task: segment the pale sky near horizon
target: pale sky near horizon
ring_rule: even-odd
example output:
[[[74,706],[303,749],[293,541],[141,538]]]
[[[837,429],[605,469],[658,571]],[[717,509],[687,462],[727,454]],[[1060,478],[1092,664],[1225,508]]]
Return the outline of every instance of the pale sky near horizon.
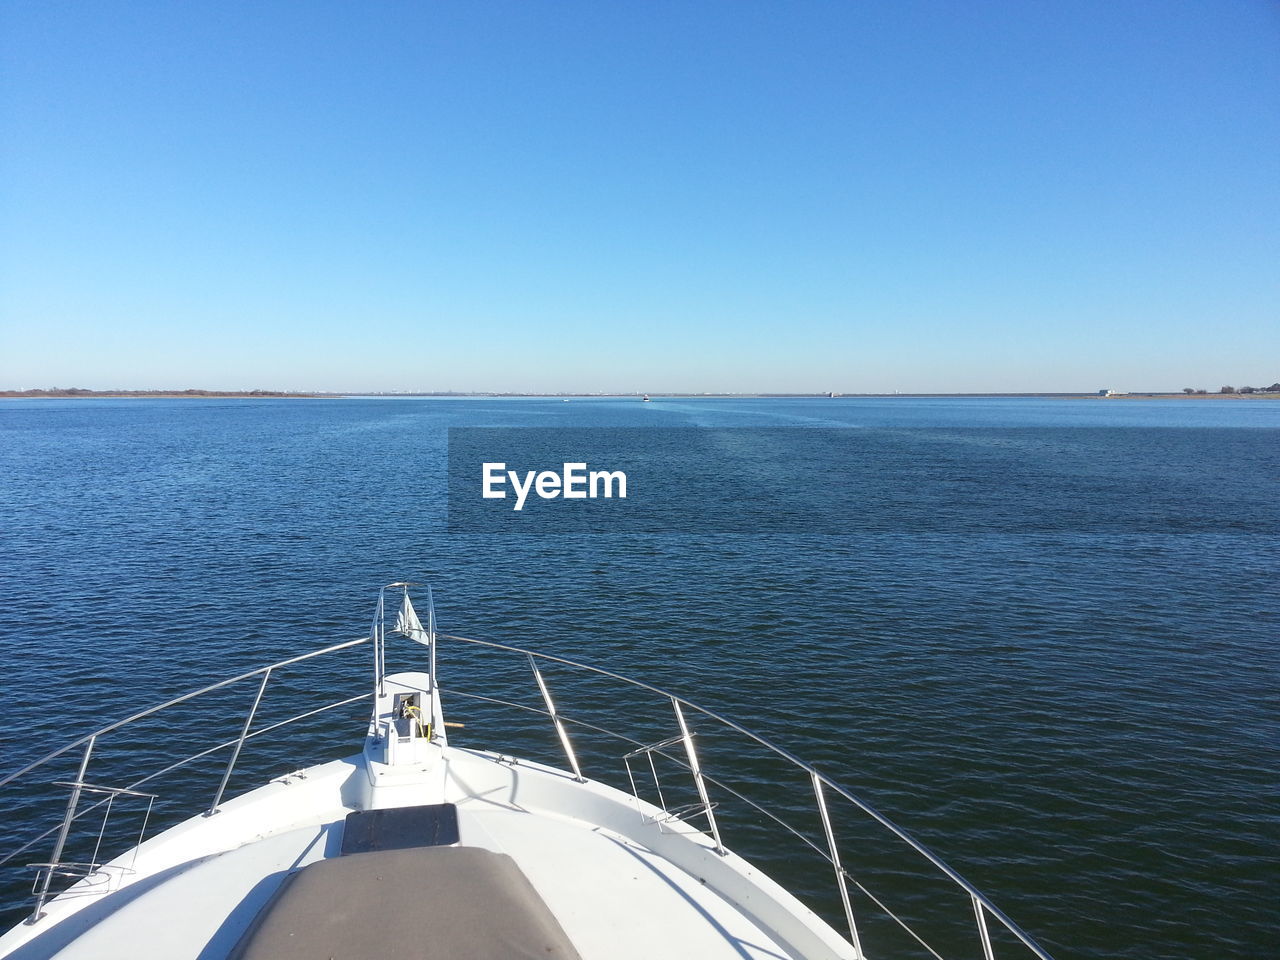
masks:
[[[1280,4],[1267,0],[1182,0],[774,2],[182,3],[7,0],[0,8],[0,387],[391,390],[634,391],[1057,391],[1266,385],[1280,379]]]

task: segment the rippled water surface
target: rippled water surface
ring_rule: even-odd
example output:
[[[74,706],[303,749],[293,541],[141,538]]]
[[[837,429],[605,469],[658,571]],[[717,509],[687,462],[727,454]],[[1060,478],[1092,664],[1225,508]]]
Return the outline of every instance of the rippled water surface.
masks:
[[[201,684],[366,632],[378,585],[403,578],[433,583],[441,627],[451,633],[525,645],[641,678],[739,721],[811,762],[910,830],[968,878],[1059,958],[1273,956],[1279,941],[1280,609],[1280,404],[1267,401],[939,400],[486,400],[354,399],[323,401],[7,401],[0,405],[0,653],[3,657],[0,770],[8,771],[85,731]],[[816,427],[868,431],[875,457],[938,457],[939,470],[981,490],[954,533],[943,523],[963,487],[933,483],[888,505],[839,484],[877,469],[876,462],[831,462],[831,482],[866,514],[852,533],[700,533],[698,499],[671,505],[690,517],[685,534],[565,535],[449,534],[445,518],[447,428],[508,427]],[[241,685],[102,749],[88,777],[118,783],[234,735],[255,689]],[[354,752],[363,733],[362,704],[306,721],[273,748],[251,743],[230,792],[313,761]],[[709,756],[750,794],[814,837],[811,785],[711,728],[698,729]],[[723,797],[725,837],[833,918],[829,874],[794,857],[795,838]],[[670,734],[669,705],[551,673],[567,712],[643,742]],[[369,671],[366,646],[284,674],[264,702],[264,723],[362,691]],[[877,843],[848,809],[835,811],[851,872],[914,916],[933,899],[908,877],[905,855]],[[454,742],[557,760],[554,741],[533,717],[511,718],[457,695],[445,705],[467,725]],[[525,664],[454,644],[440,651],[444,684],[536,703]],[[1103,499],[1142,522],[1078,523],[1078,502],[1059,524],[1008,524],[1007,512],[1038,478]],[[73,756],[22,791],[1,790],[3,846],[57,821],[47,781],[75,775]],[[155,784],[157,825],[207,806],[223,761],[214,757]],[[623,749],[582,731],[587,773],[616,780]],[[881,956],[898,949],[855,894]],[[955,441],[970,428],[998,432],[1001,447]],[[0,888],[13,906],[31,877],[19,869]],[[974,502],[991,504],[990,531],[974,519]],[[950,957],[979,955],[964,933]],[[16,863],[48,857],[50,841]]]

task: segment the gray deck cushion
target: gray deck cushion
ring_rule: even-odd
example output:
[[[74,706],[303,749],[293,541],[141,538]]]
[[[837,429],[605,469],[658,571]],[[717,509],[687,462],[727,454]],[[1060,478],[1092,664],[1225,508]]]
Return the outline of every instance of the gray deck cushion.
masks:
[[[428,846],[448,846],[459,842],[457,807],[453,804],[435,804],[405,807],[355,811],[345,817],[340,854],[345,855],[391,849]]]
[[[374,957],[422,960],[581,960],[556,919],[512,858],[474,847],[424,847],[360,853],[316,862],[289,876],[233,949],[228,960],[367,960]]]

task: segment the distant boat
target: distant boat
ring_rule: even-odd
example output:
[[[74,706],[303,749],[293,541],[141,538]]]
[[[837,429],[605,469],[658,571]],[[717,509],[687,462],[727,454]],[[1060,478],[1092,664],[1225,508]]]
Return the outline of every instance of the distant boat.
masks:
[[[649,395],[645,394],[642,398],[643,402],[651,402],[651,399]]]

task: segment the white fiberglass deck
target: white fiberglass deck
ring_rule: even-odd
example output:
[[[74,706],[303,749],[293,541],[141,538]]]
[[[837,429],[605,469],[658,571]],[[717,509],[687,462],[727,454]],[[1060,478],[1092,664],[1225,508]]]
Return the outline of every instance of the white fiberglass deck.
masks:
[[[460,843],[510,855],[534,886],[584,960],[674,958],[753,960],[807,956],[844,956],[837,937],[829,937],[832,949],[813,954],[814,943],[788,946],[773,926],[808,927],[812,938],[821,922],[742,861],[714,853],[701,835],[686,828],[674,833],[643,822],[633,799],[597,784],[578,784],[564,773],[532,764],[510,765],[491,755],[444,748],[440,768],[419,771],[413,799],[431,803],[444,797],[457,804]],[[49,920],[66,917],[37,936],[7,956],[69,960],[141,960],[145,958],[212,960],[226,956],[287,874],[319,859],[337,855],[347,808],[340,799],[370,780],[363,757],[315,768],[304,777],[285,778],[228,803],[215,818],[197,818],[149,841],[139,855],[135,880],[112,894],[52,901]],[[695,875],[669,858],[673,850],[693,864],[703,863],[722,878]],[[430,887],[423,886],[423,936],[430,936]],[[736,891],[755,891],[750,912],[728,899]],[[556,796],[577,798],[559,812],[541,807]],[[626,835],[600,823],[622,820],[629,824]],[[571,815],[574,808],[594,811],[594,822]],[[391,787],[404,799],[405,782]],[[651,834],[652,845],[636,835]]]
[[[690,875],[643,846],[590,825],[547,818],[530,825],[527,813],[460,810],[460,826],[476,845],[511,855],[535,886],[585,960],[612,957],[622,960],[648,960],[655,957],[755,960],[793,956],[756,922]]]

